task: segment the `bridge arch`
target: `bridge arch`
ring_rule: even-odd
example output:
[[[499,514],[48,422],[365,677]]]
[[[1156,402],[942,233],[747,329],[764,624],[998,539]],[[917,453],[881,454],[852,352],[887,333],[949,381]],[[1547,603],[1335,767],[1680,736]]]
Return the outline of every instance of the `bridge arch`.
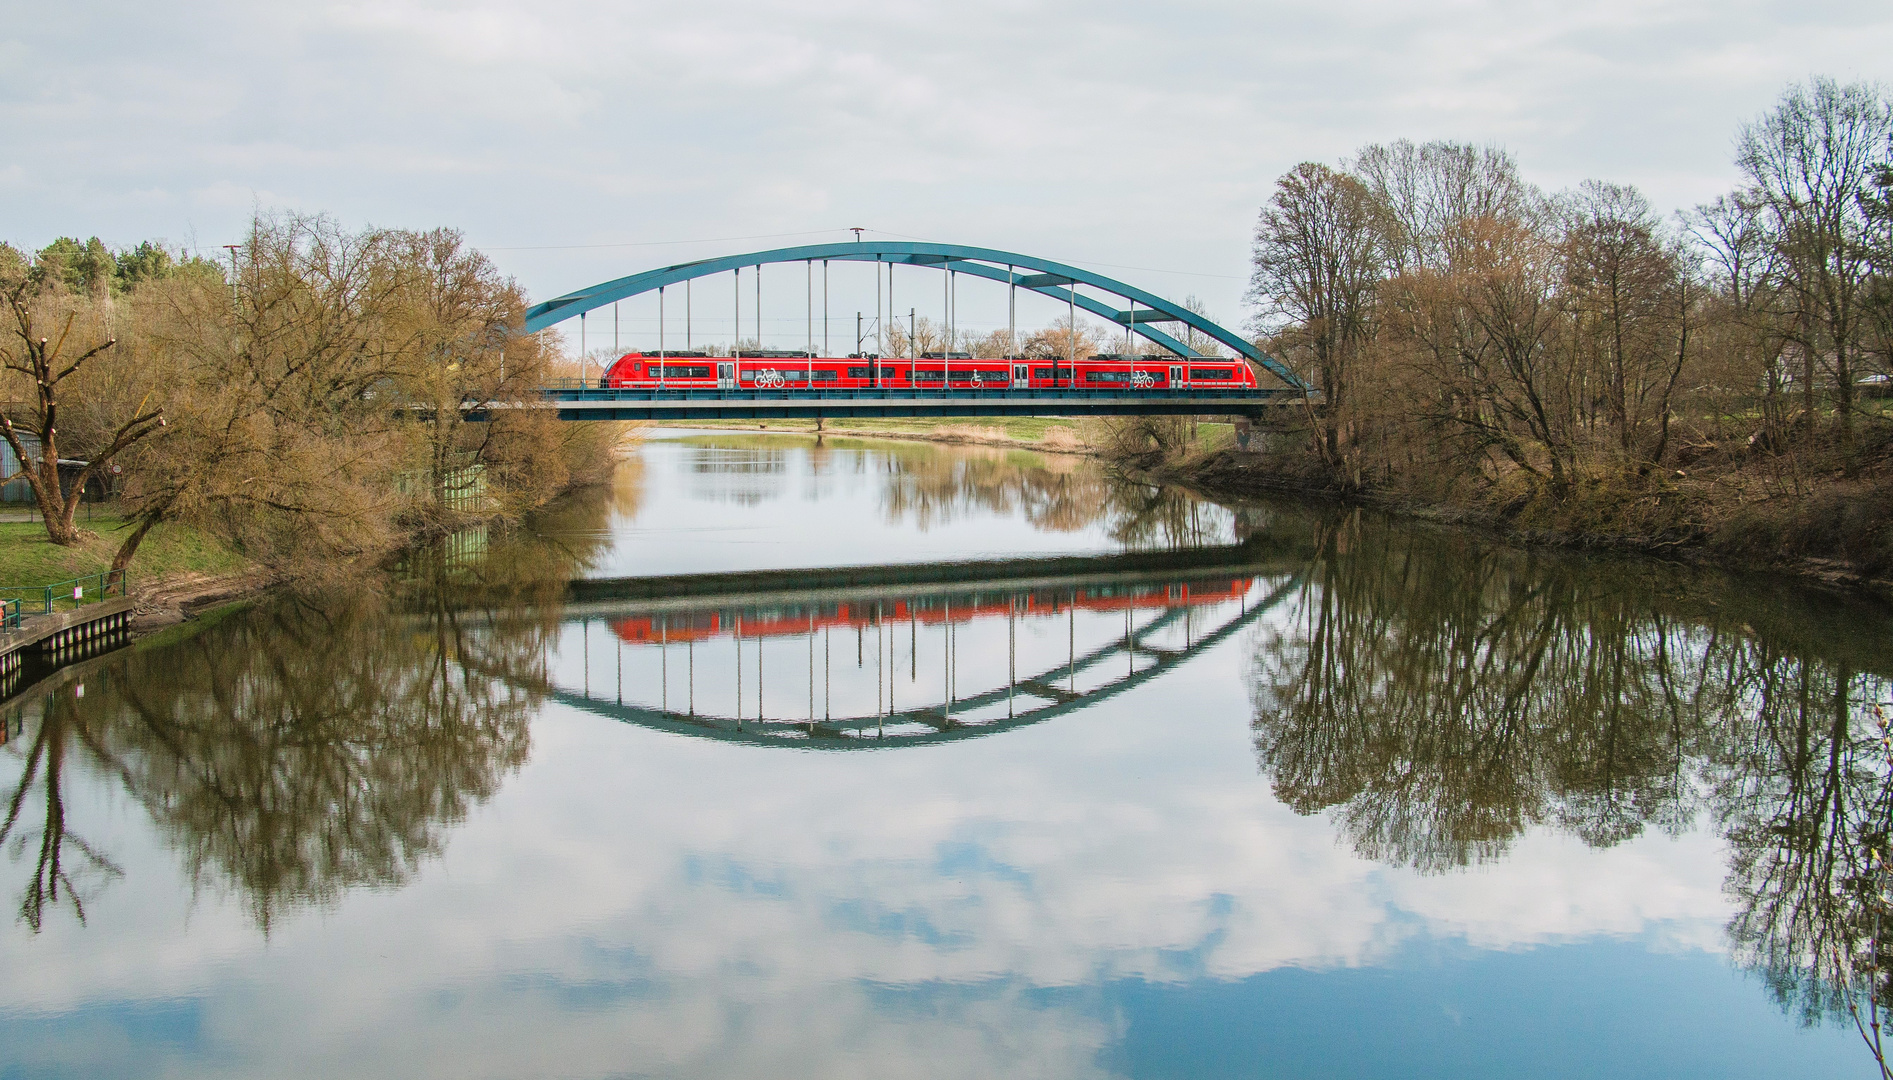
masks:
[[[1152,323],[1181,323],[1226,346],[1259,368],[1270,372],[1294,389],[1306,391],[1309,387],[1286,366],[1237,333],[1165,299],[1118,280],[1073,266],[1020,253],[970,246],[909,241],[861,240],[789,247],[680,263],[604,282],[534,305],[527,310],[524,329],[531,333],[614,302],[694,279],[774,263],[850,261],[937,267],[1019,287],[1126,326],[1144,338],[1180,356],[1200,356],[1180,339],[1154,327]],[[1130,302],[1125,309],[1078,291],[1081,285]]]
[[[928,745],[990,736],[1081,711],[1159,678],[1208,650],[1221,645],[1296,594],[1304,579],[1297,571],[1271,582],[1263,596],[1181,648],[1156,647],[1148,640],[1184,619],[1185,608],[1170,608],[1103,645],[1005,685],[892,711],[814,719],[749,717],[671,708],[599,697],[555,685],[533,688],[559,704],[620,722],[670,733],[714,740],[820,751],[879,750]],[[1088,678],[1086,690],[1066,692],[1055,685],[1070,676],[1116,667],[1126,659],[1146,661],[1146,666],[1127,665],[1125,672],[1097,680]],[[1007,715],[978,718],[980,710],[1008,704]],[[1018,708],[1012,707],[1016,688]]]

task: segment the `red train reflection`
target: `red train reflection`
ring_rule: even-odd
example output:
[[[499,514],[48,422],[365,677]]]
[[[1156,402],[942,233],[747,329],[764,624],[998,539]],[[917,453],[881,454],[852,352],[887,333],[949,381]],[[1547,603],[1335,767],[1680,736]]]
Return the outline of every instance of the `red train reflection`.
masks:
[[[1253,578],[1148,586],[1100,586],[1072,592],[1068,590],[976,596],[971,600],[935,597],[808,606],[748,608],[739,611],[694,612],[632,617],[612,622],[612,630],[627,643],[692,642],[739,633],[745,638],[804,635],[814,629],[869,626],[876,622],[917,622],[926,626],[966,622],[985,617],[1002,617],[1012,610],[1023,616],[1048,616],[1075,609],[1098,612],[1213,605],[1236,600],[1250,589]]]

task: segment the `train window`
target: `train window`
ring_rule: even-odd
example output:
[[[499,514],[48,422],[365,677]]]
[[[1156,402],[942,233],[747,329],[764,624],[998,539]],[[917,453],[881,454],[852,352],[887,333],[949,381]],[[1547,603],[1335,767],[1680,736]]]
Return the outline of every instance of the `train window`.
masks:
[[[1119,371],[1093,371],[1085,373],[1085,381],[1089,383],[1118,384],[1128,384],[1132,382],[1132,373]]]
[[[807,369],[786,369],[758,368],[745,372],[745,378],[752,378],[762,384],[807,382],[808,378]]]
[[[661,369],[661,378],[710,378],[710,367],[706,365],[676,365],[664,364]],[[659,365],[654,364],[649,365],[651,377],[659,377]]]
[[[836,369],[815,369],[813,373],[814,381],[835,381],[838,377]]]
[[[1033,368],[1032,377],[1036,379],[1052,379],[1060,377],[1068,377],[1070,373],[1068,369],[1040,368]]]
[[[944,380],[944,373],[937,369],[925,369],[916,367],[912,375],[912,381],[919,382],[925,381],[940,382]]]
[[[1192,367],[1189,374],[1190,379],[1215,380],[1228,380],[1234,377],[1233,369],[1221,368],[1198,368]]]

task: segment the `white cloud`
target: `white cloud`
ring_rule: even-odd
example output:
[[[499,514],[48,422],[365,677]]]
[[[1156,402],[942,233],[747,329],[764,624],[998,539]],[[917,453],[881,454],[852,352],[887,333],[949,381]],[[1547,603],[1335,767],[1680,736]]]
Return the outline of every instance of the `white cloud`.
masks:
[[[1299,159],[1334,159],[1373,139],[1441,137],[1508,144],[1540,182],[1559,187],[1593,175],[1643,184],[1662,207],[1709,198],[1732,180],[1727,151],[1736,123],[1766,107],[1786,81],[1819,71],[1845,78],[1882,76],[1893,24],[1883,5],[1675,2],[1528,6],[1490,2],[1287,4],[787,4],[733,0],[685,5],[574,0],[270,6],[201,0],[160,6],[96,2],[42,7],[0,32],[0,123],[29,182],[9,208],[9,240],[40,244],[58,233],[98,233],[117,243],[186,233],[190,201],[140,195],[229,187],[362,223],[459,226],[488,247],[654,241],[871,226],[891,232],[999,246],[1059,258],[1223,276],[1125,272],[1159,293],[1203,295],[1222,318],[1237,320],[1250,221],[1275,176]],[[727,242],[693,248],[498,252],[540,297],[666,259],[730,250]],[[195,219],[206,240],[238,233],[247,205]],[[988,322],[997,305],[969,296]]]
[[[816,754],[747,748],[646,732],[554,707],[534,722],[532,761],[447,838],[447,852],[402,889],[354,891],[332,910],[289,913],[264,941],[229,896],[189,896],[136,810],[113,798],[77,794],[69,820],[126,864],[126,879],[93,901],[88,928],[53,919],[44,935],[0,935],[0,1012],[68,1017],[128,1002],[190,1002],[201,1011],[203,1052],[188,1064],[201,1075],[252,1071],[264,1059],[307,1075],[810,1075],[1097,1075],[1100,1050],[1118,1038],[1111,1016],[1083,1005],[1084,990],[1107,980],[1231,980],[1292,966],[1316,970],[1382,964],[1416,933],[1495,950],[1658,933],[1675,948],[1720,948],[1722,848],[1710,834],[1643,838],[1602,851],[1544,831],[1526,834],[1502,862],[1432,877],[1357,858],[1324,817],[1298,817],[1275,801],[1253,765],[1238,641],[1229,641],[1157,685],[1063,719],[969,742],[892,753]],[[572,674],[569,636],[555,670]]]

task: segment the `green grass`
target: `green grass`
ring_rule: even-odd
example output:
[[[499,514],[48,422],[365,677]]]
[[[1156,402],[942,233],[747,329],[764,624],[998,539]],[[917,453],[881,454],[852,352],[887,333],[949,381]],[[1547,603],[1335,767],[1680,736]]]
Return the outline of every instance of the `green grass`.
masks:
[[[28,586],[49,584],[107,570],[126,533],[117,529],[123,519],[99,513],[88,523],[81,512],[80,527],[97,534],[70,548],[50,543],[40,522],[0,522],[0,586]],[[146,536],[130,566],[133,582],[181,572],[225,572],[243,568],[245,560],[201,532],[184,525],[163,524]]]

